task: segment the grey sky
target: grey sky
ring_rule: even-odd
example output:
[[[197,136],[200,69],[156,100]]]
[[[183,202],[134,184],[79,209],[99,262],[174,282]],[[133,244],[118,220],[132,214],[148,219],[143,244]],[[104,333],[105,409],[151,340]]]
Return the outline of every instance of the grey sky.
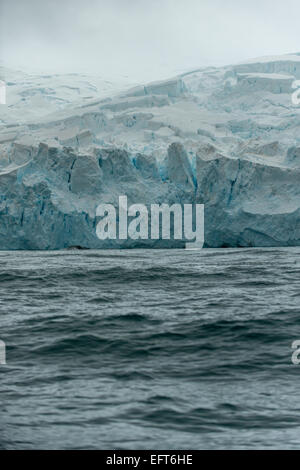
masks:
[[[169,77],[181,71],[205,65],[218,65],[232,63],[258,56],[300,51],[300,30],[299,26],[300,8],[299,0],[219,0],[0,0],[0,56],[6,65],[38,70],[65,72],[91,72],[115,77],[120,75],[127,76],[133,81],[144,81]]]

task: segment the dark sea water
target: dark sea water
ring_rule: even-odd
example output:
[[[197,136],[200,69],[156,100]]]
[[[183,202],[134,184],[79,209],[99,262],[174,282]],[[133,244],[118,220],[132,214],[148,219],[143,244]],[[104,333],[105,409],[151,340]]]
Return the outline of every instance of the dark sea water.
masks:
[[[300,449],[300,366],[291,364],[292,341],[300,339],[300,248],[276,249],[213,250],[191,251],[178,250],[29,252],[0,252],[0,297],[1,321],[0,338],[7,344],[7,366],[0,366],[0,449],[194,449],[283,448]]]

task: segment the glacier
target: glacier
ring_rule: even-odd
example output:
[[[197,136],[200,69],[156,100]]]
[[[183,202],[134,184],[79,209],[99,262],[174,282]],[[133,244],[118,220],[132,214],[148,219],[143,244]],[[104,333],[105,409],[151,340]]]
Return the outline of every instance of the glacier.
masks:
[[[281,56],[267,57],[224,67],[206,67],[184,73],[171,79],[147,84],[115,83],[96,77],[75,75],[31,76],[0,67],[0,76],[5,78],[7,86],[7,105],[0,105],[0,248],[7,250],[53,250],[74,247],[91,248],[184,247],[185,243],[177,240],[99,240],[96,235],[96,208],[101,202],[118,205],[119,195],[127,195],[129,204],[180,203],[205,204],[205,247],[262,247],[300,245],[300,107],[292,102],[296,81],[300,79],[300,53]]]

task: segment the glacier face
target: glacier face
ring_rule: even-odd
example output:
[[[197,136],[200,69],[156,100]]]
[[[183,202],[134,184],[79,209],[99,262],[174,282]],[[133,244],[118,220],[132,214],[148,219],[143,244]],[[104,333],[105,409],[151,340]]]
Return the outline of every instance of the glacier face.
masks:
[[[96,236],[96,208],[101,202],[118,205],[119,195],[127,195],[129,204],[178,203],[205,203],[205,247],[290,246],[300,244],[300,136],[300,107],[292,103],[293,83],[300,78],[300,54],[259,59],[223,68],[203,68],[163,81],[127,88],[115,88],[108,97],[94,90],[92,96],[78,97],[83,77],[59,78],[60,84],[70,80],[67,90],[74,93],[65,103],[61,103],[62,88],[57,85],[58,78],[47,77],[47,87],[40,87],[41,77],[31,77],[30,88],[22,86],[22,78],[10,72],[10,83],[7,94],[7,105],[0,108],[0,249],[60,249],[76,246],[92,248],[132,247],[136,246],[181,247],[184,243],[172,241],[99,240]],[[59,107],[49,106],[49,114],[36,101],[37,94],[59,99]],[[17,87],[17,95],[26,99],[26,107],[21,98],[9,103],[9,88]],[[92,86],[85,77],[85,88],[92,90]]]

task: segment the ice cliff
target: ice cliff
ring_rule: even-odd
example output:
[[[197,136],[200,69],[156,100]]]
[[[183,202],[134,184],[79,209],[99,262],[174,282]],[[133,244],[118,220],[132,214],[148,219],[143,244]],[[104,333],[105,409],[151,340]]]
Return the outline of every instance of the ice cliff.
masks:
[[[296,80],[300,80],[300,54],[284,56],[264,58],[222,68],[204,68],[164,81],[130,87],[125,84],[103,91],[103,81],[77,76],[31,77],[25,81],[24,76],[9,71],[7,82],[7,105],[0,105],[0,249],[59,249],[77,246],[90,248],[133,247],[138,243],[131,240],[117,241],[100,241],[96,236],[96,207],[101,203],[118,204],[118,195],[127,195],[130,203],[205,203],[205,247],[283,246],[300,245],[300,107],[291,102]],[[139,241],[138,246],[184,246],[180,241]],[[48,113],[41,101],[49,103]]]

